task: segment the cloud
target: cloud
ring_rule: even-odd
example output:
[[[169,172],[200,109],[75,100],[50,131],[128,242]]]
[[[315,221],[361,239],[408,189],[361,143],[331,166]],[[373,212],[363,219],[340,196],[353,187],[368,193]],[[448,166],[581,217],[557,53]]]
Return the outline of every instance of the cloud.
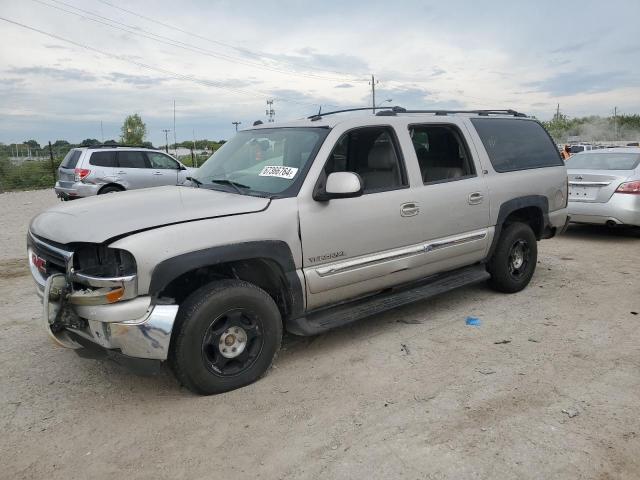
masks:
[[[367,62],[361,58],[351,54],[333,54],[321,53],[314,49],[309,47],[305,47],[296,51],[294,55],[288,54],[269,55],[269,57],[279,62],[287,63],[297,69],[312,69],[325,70],[328,72],[347,72],[359,74],[370,70]]]
[[[69,68],[68,69],[38,66],[31,67],[13,67],[5,71],[9,73],[22,76],[28,76],[32,75],[37,76],[44,76],[60,80],[79,81],[94,81],[98,78],[93,74],[84,70]]]
[[[575,70],[571,72],[562,72],[544,80],[526,83],[526,85],[535,89],[536,91],[549,93],[555,96],[567,96],[579,94],[602,92],[609,91],[626,86],[638,85],[638,81],[630,77],[626,72],[616,71],[607,71],[596,73]]]
[[[337,85],[333,88],[343,89],[354,88],[354,85],[347,83],[342,83]]]
[[[582,41],[580,42],[576,42],[561,46],[550,51],[550,53],[554,54],[563,53],[570,53],[579,51],[585,49],[583,48],[587,46],[592,42],[586,41]]]
[[[132,85],[140,87],[159,85],[168,79],[165,77],[157,77],[137,75],[133,75],[116,72],[112,72],[104,78],[114,82],[118,82]]]

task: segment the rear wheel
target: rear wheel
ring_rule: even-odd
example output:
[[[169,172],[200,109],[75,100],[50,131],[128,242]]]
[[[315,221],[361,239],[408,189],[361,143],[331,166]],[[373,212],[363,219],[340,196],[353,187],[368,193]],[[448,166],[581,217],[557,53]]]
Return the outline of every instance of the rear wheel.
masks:
[[[178,380],[189,389],[198,394],[212,394],[226,392],[252,383],[260,378],[270,367],[280,347],[282,332],[282,323],[280,313],[273,299],[263,290],[250,283],[238,280],[223,280],[203,286],[190,295],[181,306],[171,347],[169,362]]]
[[[537,243],[536,238],[530,226],[519,221],[505,226],[501,234],[495,251],[486,268],[492,276],[489,282],[491,287],[498,291],[506,293],[513,293],[523,290],[529,283],[535,270],[537,261]]]
[[[104,187],[100,190],[98,194],[100,195],[105,194],[119,192],[123,191],[124,190],[120,187],[112,185],[111,185]]]

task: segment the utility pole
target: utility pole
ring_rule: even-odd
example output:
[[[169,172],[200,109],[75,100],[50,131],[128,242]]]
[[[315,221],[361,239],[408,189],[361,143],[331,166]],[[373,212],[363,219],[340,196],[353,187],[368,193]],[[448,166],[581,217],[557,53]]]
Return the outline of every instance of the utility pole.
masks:
[[[173,122],[174,130],[173,128],[174,144],[174,153],[177,158],[177,149],[176,130],[176,103],[174,98],[173,111]]]
[[[372,103],[373,111],[374,115],[376,111],[375,88],[376,84],[379,82],[375,80],[375,78],[373,74],[372,73],[370,83],[372,91]]]
[[[618,135],[617,118],[617,107],[618,106],[614,107],[614,131],[615,141],[619,140],[618,139]]]
[[[164,129],[162,130],[165,134],[165,149],[166,153],[169,153],[168,146],[168,133],[172,130],[168,129]]]
[[[556,115],[556,120],[557,122],[560,118],[560,106],[558,102],[557,106]]]
[[[104,144],[104,140],[103,123],[101,119],[100,123],[101,133],[101,138],[102,144]]]
[[[235,130],[237,133],[238,129],[238,125],[239,125],[243,122],[237,121],[233,121],[235,122],[230,122],[235,126]]]
[[[266,101],[267,107],[266,111],[267,121],[270,122],[274,122],[274,118],[275,112],[273,109],[273,106],[274,100],[272,99]]]

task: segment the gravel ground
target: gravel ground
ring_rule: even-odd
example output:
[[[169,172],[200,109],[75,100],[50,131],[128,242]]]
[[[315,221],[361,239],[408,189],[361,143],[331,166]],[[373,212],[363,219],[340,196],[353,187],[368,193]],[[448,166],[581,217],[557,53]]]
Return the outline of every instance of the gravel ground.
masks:
[[[82,359],[71,351],[54,347],[37,325],[41,308],[24,263],[25,232],[32,215],[56,203],[52,190],[0,194],[0,407],[2,478],[84,479],[89,478],[282,478],[535,479],[560,478],[636,479],[640,478],[640,314],[640,250],[640,232],[573,226],[564,237],[541,242],[538,268],[530,287],[516,295],[500,295],[481,285],[459,290],[313,338],[288,337],[273,370],[256,385],[215,397],[196,397],[184,389],[166,372],[156,377],[139,377],[111,362]],[[481,326],[465,326],[466,316],[479,317]]]

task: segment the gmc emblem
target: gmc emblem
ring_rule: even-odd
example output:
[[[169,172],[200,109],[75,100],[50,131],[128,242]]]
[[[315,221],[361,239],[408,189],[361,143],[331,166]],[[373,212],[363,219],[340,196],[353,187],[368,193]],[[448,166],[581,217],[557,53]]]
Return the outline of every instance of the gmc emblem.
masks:
[[[34,253],[32,253],[32,255],[31,260],[33,265],[35,266],[37,270],[43,274],[46,274],[46,260],[38,256]]]

